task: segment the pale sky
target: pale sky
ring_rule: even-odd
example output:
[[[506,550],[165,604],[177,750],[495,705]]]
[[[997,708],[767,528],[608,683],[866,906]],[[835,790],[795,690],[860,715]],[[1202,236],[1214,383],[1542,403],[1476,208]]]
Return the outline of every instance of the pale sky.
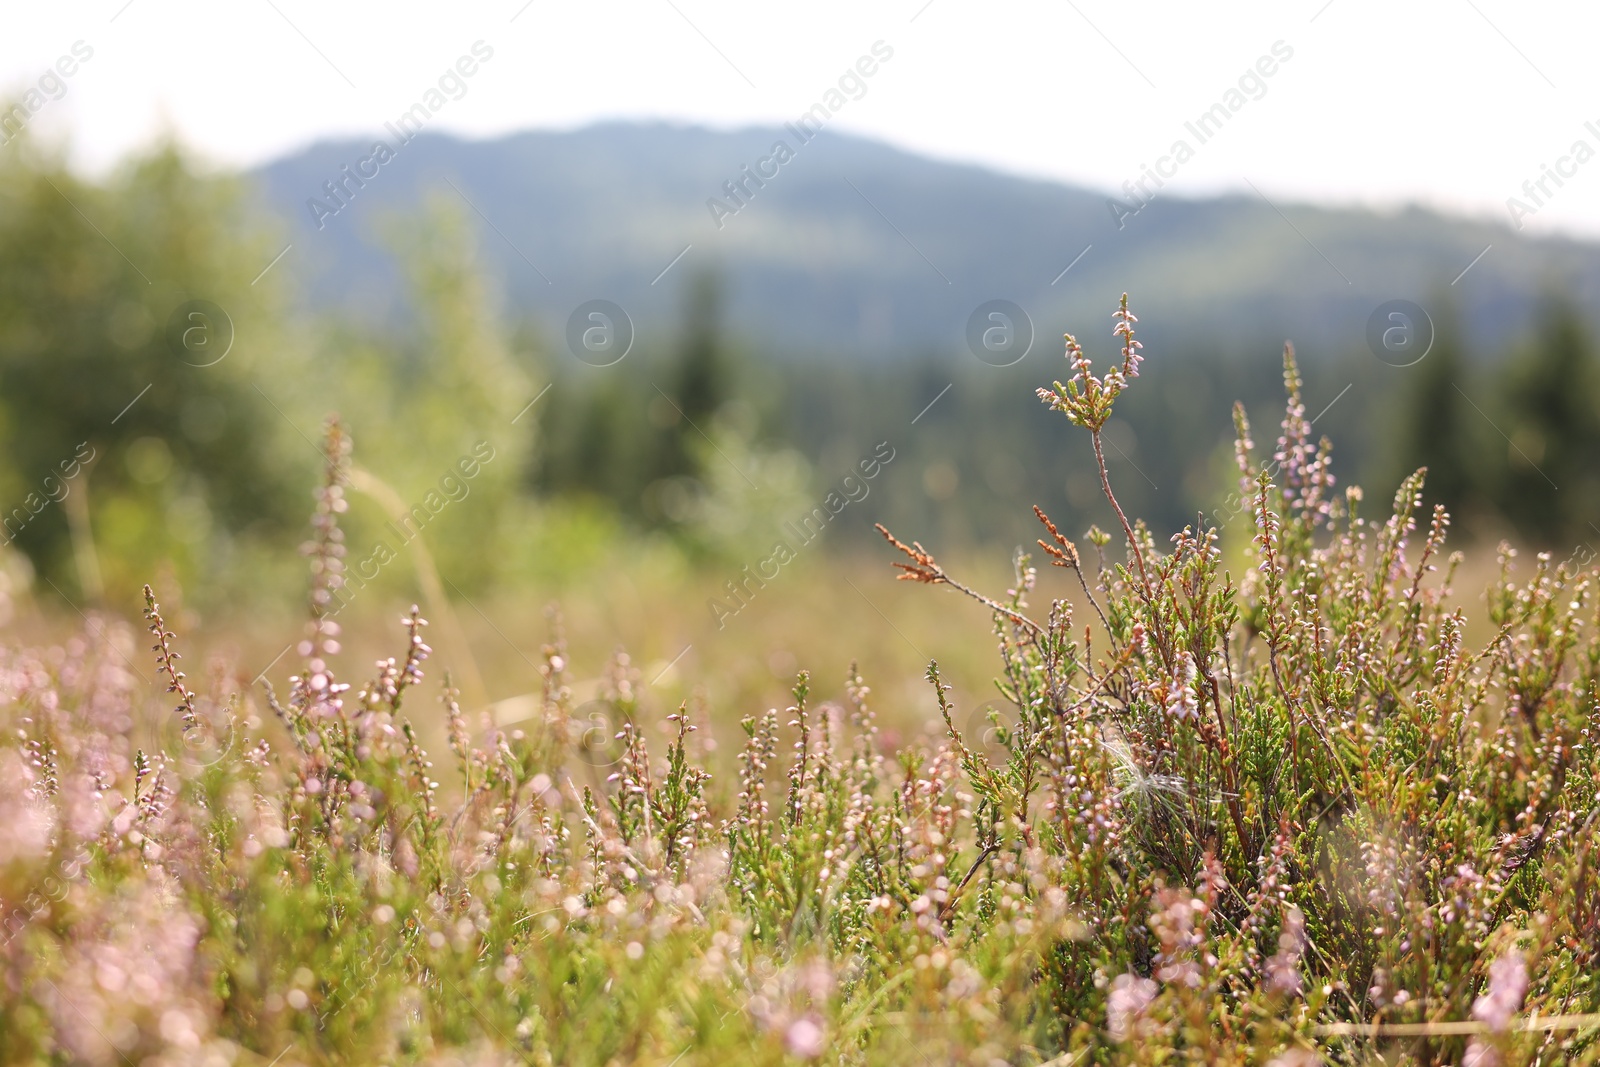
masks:
[[[429,127],[477,138],[534,128],[570,128],[605,119],[660,119],[722,127],[783,122],[808,109],[880,40],[894,53],[829,125],[929,155],[1112,190],[1158,160],[1180,136],[1196,150],[1165,187],[1176,196],[1256,189],[1271,199],[1395,205],[1412,202],[1510,221],[1506,203],[1549,166],[1569,172],[1559,189],[1550,178],[1529,227],[1600,236],[1600,161],[1571,158],[1576,140],[1600,151],[1600,68],[1589,53],[1600,36],[1600,5],[1489,0],[1287,0],[1226,4],[1003,0],[810,0],[803,4],[721,0],[626,0],[622,2],[316,3],[309,0],[96,0],[92,3],[10,4],[0,42],[0,89],[21,94],[80,41],[94,52],[30,121],[36,132],[70,140],[76,163],[98,173],[166,128],[217,166],[254,165],[324,137],[373,133],[413,103],[480,39],[493,53]],[[1254,96],[1203,146],[1183,127],[1224,97],[1276,44],[1293,54],[1245,89]]]

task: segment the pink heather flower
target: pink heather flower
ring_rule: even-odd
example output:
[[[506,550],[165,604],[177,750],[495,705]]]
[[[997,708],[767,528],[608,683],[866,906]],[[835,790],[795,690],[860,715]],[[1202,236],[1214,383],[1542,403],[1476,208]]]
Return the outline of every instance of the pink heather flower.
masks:
[[[1508,1029],[1513,1016],[1521,1009],[1529,984],[1526,963],[1520,953],[1513,951],[1498,958],[1490,967],[1488,990],[1474,1001],[1472,1012],[1473,1017],[1486,1024],[1495,1032],[1503,1032]]]
[[[1291,906],[1286,914],[1282,931],[1279,937],[1279,951],[1266,962],[1269,985],[1273,991],[1288,996],[1298,996],[1304,987],[1299,967],[1305,944],[1305,920],[1303,912],[1297,907]]]
[[[1066,354],[1074,372],[1072,382],[1077,384],[1081,389],[1087,389],[1092,378],[1092,367],[1088,358],[1082,347],[1070,333],[1065,335]]]
[[[1113,331],[1113,336],[1124,338],[1124,363],[1122,371],[1126,378],[1135,378],[1139,376],[1139,367],[1143,358],[1140,352],[1142,344],[1134,339],[1133,324],[1139,320],[1128,309],[1125,294],[1121,306],[1112,316],[1118,321]]]
[[[1193,658],[1188,653],[1184,653],[1168,688],[1168,696],[1165,708],[1167,714],[1179,719],[1198,718],[1198,704],[1194,686],[1197,678],[1197,669]]]
[[[1322,1057],[1309,1049],[1295,1048],[1278,1055],[1268,1062],[1267,1067],[1319,1067],[1324,1062]]]
[[[56,828],[55,810],[13,784],[28,781],[28,771],[22,758],[10,750],[0,751],[0,781],[7,783],[7,787],[0,795],[0,868],[16,860],[29,860],[46,855]]]
[[[821,1026],[810,1014],[800,1018],[790,1024],[785,1033],[785,1044],[791,1054],[806,1059],[814,1059],[822,1054],[826,1046],[825,1034]]]
[[[1206,940],[1205,919],[1208,908],[1207,902],[1183,889],[1175,890],[1162,890],[1159,898],[1164,904],[1163,909],[1151,917],[1150,924],[1161,943],[1161,950],[1156,957],[1156,976],[1164,982],[1198,988],[1202,977],[1201,968],[1192,956],[1195,951],[1201,949]],[[1208,965],[1216,962],[1208,958]]]
[[[1147,632],[1143,622],[1135,622],[1129,640],[1129,646],[1135,653],[1144,654],[1147,647]]]
[[[1113,980],[1107,1003],[1107,1028],[1114,1040],[1119,1042],[1128,1040],[1148,1010],[1159,990],[1157,984],[1152,980],[1125,973]]]

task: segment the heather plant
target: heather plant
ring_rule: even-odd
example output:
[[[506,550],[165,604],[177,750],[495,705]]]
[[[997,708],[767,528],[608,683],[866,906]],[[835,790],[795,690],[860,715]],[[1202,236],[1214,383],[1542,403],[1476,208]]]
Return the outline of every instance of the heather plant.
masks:
[[[1364,518],[1357,489],[1336,493],[1328,442],[1312,442],[1292,350],[1283,359],[1288,407],[1271,457],[1260,456],[1238,408],[1238,471],[1255,518],[1245,574],[1226,573],[1217,529],[1185,528],[1163,546],[1116,502],[1099,435],[1142,363],[1126,297],[1114,318],[1121,359],[1102,374],[1069,335],[1070,379],[1039,395],[1088,434],[1120,537],[1090,529],[1085,553],[1041,510],[1043,559],[1072,577],[1040,613],[1038,569],[1019,553],[1012,588],[994,597],[967,586],[921,545],[895,539],[903,579],[955,588],[993,613],[1000,698],[1014,709],[992,747],[967,734],[937,664],[928,665],[928,707],[946,726],[939,743],[890,748],[877,730],[877,700],[854,664],[835,699],[822,699],[802,672],[789,707],[742,718],[743,746],[724,785],[699,740],[711,712],[690,702],[666,714],[664,744],[636,667],[621,652],[602,670],[602,698],[621,715],[616,737],[594,739],[574,703],[575,674],[558,626],[540,656],[538,714],[515,730],[464,709],[448,678],[426,698],[427,626],[415,608],[402,619],[403,647],[357,686],[339,679],[339,627],[327,614],[342,584],[349,437],[331,424],[310,544],[310,619],[287,690],[252,690],[223,666],[192,682],[152,590],[144,608],[153,659],[139,662],[129,626],[103,619],[56,648],[7,647],[0,670],[0,924],[0,1052],[8,1062],[908,1063],[1539,1063],[1595,1061],[1600,902],[1593,852],[1600,770],[1593,753],[1600,646],[1592,573],[1541,555],[1520,579],[1508,547],[1477,623],[1449,588],[1460,557],[1443,557],[1447,515],[1417,516],[1423,475],[1406,480],[1386,517]],[[145,670],[168,688],[161,750],[138,741]],[[422,740],[443,734],[451,762],[436,768]]]

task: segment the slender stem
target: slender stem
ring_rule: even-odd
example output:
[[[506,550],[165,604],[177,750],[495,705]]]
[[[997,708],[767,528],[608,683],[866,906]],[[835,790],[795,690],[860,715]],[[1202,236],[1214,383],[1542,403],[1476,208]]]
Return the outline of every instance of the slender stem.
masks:
[[[939,921],[946,922],[953,913],[961,894],[985,862],[999,851],[999,845],[991,843],[985,846],[973,863],[964,877],[951,894],[939,914]]]
[[[1115,497],[1110,484],[1108,471],[1101,442],[1101,431],[1094,428],[1091,432],[1094,450],[1099,470],[1103,491],[1116,513],[1132,551],[1143,582],[1147,602],[1153,594],[1142,553],[1130,523]]]
[[[459,618],[445,593],[444,582],[433,558],[421,537],[417,536],[410,541],[416,578],[430,607],[430,615],[443,622],[454,642],[466,683],[464,687],[470,706],[482,707],[489,703],[488,691]],[[351,465],[347,473],[350,485],[376,502],[398,526],[408,511],[403,498],[390,486],[365,469]]]
[[[1157,647],[1165,667],[1169,671],[1173,669],[1172,651],[1164,634],[1160,615],[1155,602],[1155,589],[1149,578],[1143,555],[1132,528],[1112,490],[1101,441],[1100,429],[1092,429],[1091,434],[1103,491],[1118,516],[1138,568],[1141,580],[1141,597],[1148,612]]]
[[[939,580],[960,592],[982,603],[992,610],[1009,618],[1018,624],[1038,635],[1047,635],[1047,630],[1036,621],[973,589],[950,577],[941,567],[936,570]]]
[[[1082,571],[1081,566],[1074,566],[1072,569],[1076,575],[1085,594],[1115,649],[1116,643],[1108,622],[1107,618],[1093,594]]]

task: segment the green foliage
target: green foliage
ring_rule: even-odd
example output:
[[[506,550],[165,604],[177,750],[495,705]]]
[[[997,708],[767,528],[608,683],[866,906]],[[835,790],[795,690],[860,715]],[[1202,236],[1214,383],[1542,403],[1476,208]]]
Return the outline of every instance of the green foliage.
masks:
[[[620,718],[609,742],[583,717],[560,634],[541,653],[537,711],[512,729],[463,711],[447,679],[437,713],[418,703],[428,649],[417,611],[405,618],[406,646],[356,689],[338,680],[329,605],[345,577],[339,528],[347,447],[335,426],[313,526],[313,618],[286,698],[266,690],[265,709],[224,672],[193,686],[152,594],[145,607],[158,676],[169,690],[161,752],[135,745],[127,705],[140,700],[125,629],[51,650],[6,649],[0,776],[1,1059],[18,1062],[251,1054],[310,1062],[432,1062],[463,1057],[543,1063],[906,1063],[912,1049],[931,1062],[1014,1063],[1594,1063],[1600,990],[1600,876],[1595,871],[1600,625],[1592,571],[1544,556],[1519,580],[1504,549],[1478,647],[1440,561],[1449,519],[1438,507],[1417,545],[1422,476],[1407,478],[1384,520],[1362,518],[1358,489],[1334,494],[1329,445],[1311,442],[1296,361],[1284,355],[1288,408],[1270,462],[1258,458],[1240,410],[1238,469],[1255,516],[1249,570],[1237,580],[1223,570],[1219,531],[1186,529],[1160,551],[1142,524],[1123,523],[1124,561],[1106,560],[1109,537],[1093,529],[1094,565],[1041,511],[1043,552],[1083,593],[1031,614],[1039,576],[1024,555],[1003,599],[968,589],[920,545],[897,542],[905,578],[971,595],[993,612],[1007,722],[991,747],[958,722],[936,663],[927,672],[946,738],[893,751],[882,743],[870,690],[852,665],[839,701],[821,701],[802,672],[788,712],[746,717],[735,785],[716,787],[696,735],[705,710],[686,706],[668,717],[664,759],[652,754],[638,670],[620,653],[604,671],[600,697]],[[412,723],[442,718],[458,772],[438,778]],[[1115,397],[1081,417],[1095,435]],[[1101,460],[1107,504],[1123,516]]]
[[[1589,506],[1600,491],[1600,476],[1595,475],[1591,458],[1600,448],[1600,376],[1591,339],[1583,321],[1570,302],[1550,300],[1543,310],[1534,340],[1522,357],[1508,366],[1504,394],[1509,444],[1506,456],[1508,476],[1498,502],[1523,536],[1545,544],[1556,538],[1588,537],[1594,516]]]
[[[1428,469],[1428,498],[1444,505],[1451,515],[1478,518],[1499,494],[1495,480],[1505,464],[1498,462],[1505,443],[1473,408],[1467,391],[1474,389],[1454,314],[1438,316],[1436,337],[1432,349],[1416,368],[1405,394],[1397,429],[1396,453],[1389,476],[1396,484],[1419,466]]]
[[[543,413],[532,485],[557,506],[612,506],[624,522],[644,531],[664,534],[693,561],[704,562],[771,550],[773,518],[801,511],[810,472],[797,452],[769,447],[763,440],[762,413],[740,395],[739,350],[723,333],[721,284],[713,273],[694,274],[686,288],[680,333],[670,353],[661,358],[646,349],[611,367],[557,370],[554,387],[563,395]]]
[[[1526,544],[1569,547],[1589,540],[1596,517],[1591,508],[1600,487],[1588,458],[1600,447],[1600,367],[1586,326],[1571,302],[1551,296],[1545,300],[1532,337],[1491,369],[1475,368],[1466,361],[1453,316],[1441,316],[1439,335],[1427,357],[1417,367],[1398,414],[1393,466],[1429,469],[1427,496],[1467,522],[1468,531],[1480,535],[1508,527]]]
[[[700,272],[692,277],[685,303],[684,323],[675,359],[674,391],[667,401],[682,420],[673,422],[671,434],[666,437],[664,452],[655,460],[657,477],[691,476],[699,472],[700,457],[695,426],[707,424],[731,398],[731,369],[722,332],[720,287],[715,274]]]
[[[337,399],[352,436],[361,443],[365,477],[357,480],[351,536],[351,553],[372,573],[388,553],[409,555],[406,537],[419,541],[463,590],[479,589],[499,574],[516,541],[516,529],[527,508],[520,491],[539,408],[523,412],[538,393],[528,368],[520,363],[500,327],[501,318],[476,267],[479,252],[458,205],[439,199],[418,217],[387,219],[383,230],[408,284],[409,305],[417,326],[403,338],[330,331],[318,373],[308,376],[294,396],[295,409],[320,420]],[[407,588],[414,588],[410,562],[394,567]]]
[[[646,351],[630,355],[627,361],[581,374],[569,369],[559,379],[567,400],[550,411],[541,426],[540,460],[534,485],[550,494],[609,499],[629,518],[646,526],[689,530],[701,516],[713,464],[721,462],[712,441],[727,436],[747,436],[721,418],[734,393],[734,359],[722,329],[719,284],[713,274],[694,274],[686,291],[680,333],[673,351],[663,360]]]
[[[68,517],[87,497],[89,520],[105,550],[108,589],[124,603],[165,555],[158,546],[175,545],[185,575],[216,577],[235,537],[286,535],[294,482],[279,417],[252,384],[279,368],[272,283],[250,284],[273,252],[250,218],[235,182],[199,178],[174,148],[163,148],[130,165],[102,188],[78,181],[58,159],[38,154],[24,137],[0,159],[0,444],[9,460],[0,477],[8,533],[45,574],[69,590],[80,586],[68,534]],[[234,347],[215,365],[173,349],[167,336],[170,316],[194,298],[220,305],[232,319]],[[101,591],[87,578],[77,592],[96,598]],[[93,457],[63,478],[72,458]]]

